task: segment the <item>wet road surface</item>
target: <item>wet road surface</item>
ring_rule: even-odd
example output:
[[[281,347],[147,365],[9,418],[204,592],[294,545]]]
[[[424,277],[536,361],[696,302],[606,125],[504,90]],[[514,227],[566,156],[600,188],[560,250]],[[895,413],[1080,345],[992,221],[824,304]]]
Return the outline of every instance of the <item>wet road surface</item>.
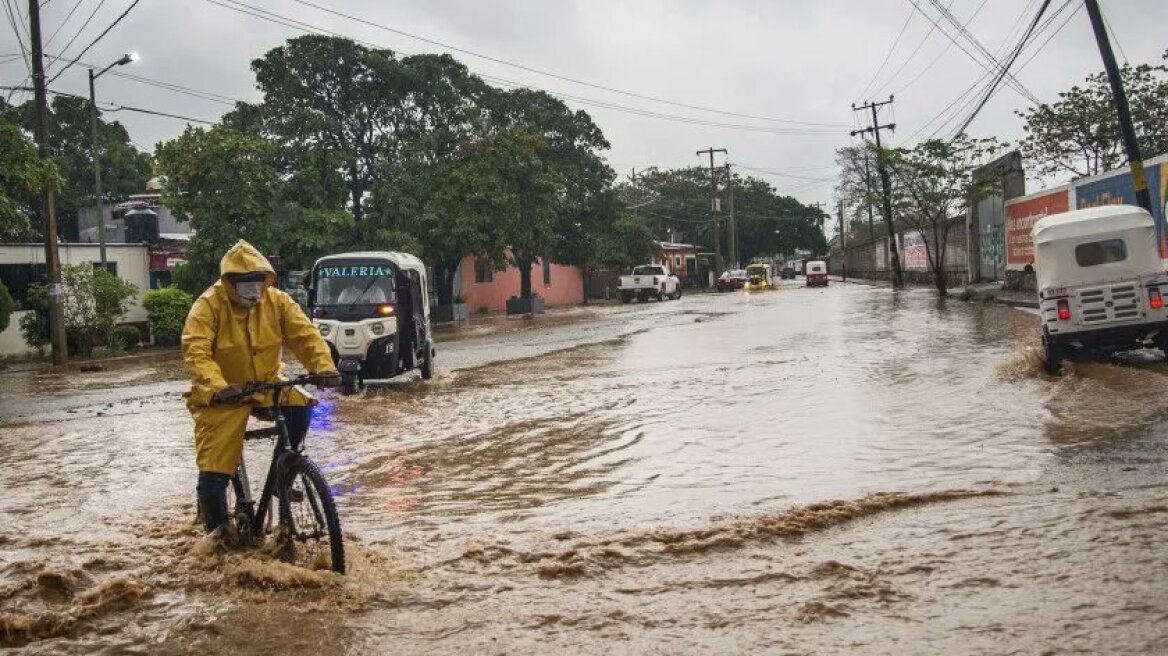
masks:
[[[271,562],[254,553],[202,556],[191,520],[191,423],[181,403],[182,371],[173,355],[122,361],[99,373],[63,375],[40,369],[0,372],[0,520],[0,629],[16,653],[201,653],[224,648],[246,653],[628,653],[1168,653],[1168,479],[1163,475],[1168,367],[1148,357],[1123,365],[1084,365],[1055,381],[1040,374],[1033,315],[1000,306],[937,301],[929,291],[892,292],[851,285],[812,290],[791,284],[771,293],[686,296],[681,301],[580,310],[565,318],[502,321],[495,330],[458,333],[440,345],[436,379],[395,381],[353,398],[326,397],[316,410],[309,450],[337,491],[354,566],[344,580]],[[254,472],[265,466],[264,443],[247,451]]]

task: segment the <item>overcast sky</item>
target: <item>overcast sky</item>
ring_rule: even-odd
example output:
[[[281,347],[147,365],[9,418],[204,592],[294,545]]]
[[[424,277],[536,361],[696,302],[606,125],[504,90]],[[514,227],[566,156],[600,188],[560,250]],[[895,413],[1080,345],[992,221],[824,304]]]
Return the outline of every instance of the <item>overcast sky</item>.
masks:
[[[655,114],[651,117],[571,100],[567,104],[589,111],[611,141],[610,162],[622,175],[649,166],[672,167],[699,163],[695,150],[726,147],[734,165],[787,173],[799,178],[746,170],[803,201],[831,203],[835,148],[853,141],[847,130],[867,124],[869,116],[853,114],[851,104],[896,93],[894,106],[882,110],[881,121],[897,123],[893,144],[910,144],[940,129],[946,117],[924,127],[983,75],[983,68],[938,30],[929,31],[937,20],[948,35],[957,35],[930,0],[414,0],[312,0],[318,4],[395,29],[508,62],[629,93],[717,111],[704,111],[587,86],[457,52],[452,53],[477,73],[584,99]],[[83,58],[101,66],[132,49],[142,60],[119,70],[232,98],[257,100],[249,62],[302,31],[262,20],[205,0],[144,0]],[[1038,34],[1035,47],[1054,36],[1045,47],[1025,51],[1013,69],[1026,91],[1046,102],[1101,66],[1086,13],[1079,1],[1053,0],[1047,14],[1057,19]],[[1168,3],[1164,0],[1101,0],[1119,45],[1116,55],[1134,63],[1158,61],[1168,45]],[[990,52],[1000,53],[1013,46],[1040,0],[940,0]],[[133,0],[48,0],[43,19],[46,40],[77,7],[45,52],[58,55],[92,13],[92,20],[66,52],[73,56],[112,22]],[[408,54],[446,50],[442,47],[349,20],[291,0],[243,0],[251,6]],[[99,82],[99,102],[106,101],[215,121],[230,106],[106,75]],[[1017,140],[1022,122],[1013,113],[1032,104],[1020,92],[1004,86],[970,127],[971,134]],[[118,112],[136,144],[147,150],[184,130],[184,121]],[[86,94],[85,70],[74,66],[53,85],[59,90]],[[0,64],[0,85],[22,84],[26,73],[20,60]],[[7,23],[0,31],[0,62],[20,49]],[[961,46],[975,54],[975,47],[962,39]]]

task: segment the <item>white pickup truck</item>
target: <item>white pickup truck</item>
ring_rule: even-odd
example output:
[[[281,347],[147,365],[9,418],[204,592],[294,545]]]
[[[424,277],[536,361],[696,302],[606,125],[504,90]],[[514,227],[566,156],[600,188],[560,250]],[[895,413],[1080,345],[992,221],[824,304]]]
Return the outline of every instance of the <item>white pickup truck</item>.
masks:
[[[681,297],[682,293],[681,283],[678,277],[670,272],[668,268],[660,265],[642,265],[634,268],[632,274],[620,277],[618,288],[622,302],[627,303],[636,298],[643,301],[654,298],[661,302],[667,298],[676,299]]]

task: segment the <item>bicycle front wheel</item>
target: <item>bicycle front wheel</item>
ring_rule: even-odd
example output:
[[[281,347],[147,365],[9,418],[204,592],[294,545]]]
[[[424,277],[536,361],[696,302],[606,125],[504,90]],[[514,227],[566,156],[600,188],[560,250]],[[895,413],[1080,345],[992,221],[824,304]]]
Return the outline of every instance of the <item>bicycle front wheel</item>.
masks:
[[[327,483],[316,465],[302,456],[289,457],[282,471],[278,505],[281,537],[285,540],[284,547],[285,560],[310,569],[328,569],[340,573],[345,573],[344,547],[338,511]]]

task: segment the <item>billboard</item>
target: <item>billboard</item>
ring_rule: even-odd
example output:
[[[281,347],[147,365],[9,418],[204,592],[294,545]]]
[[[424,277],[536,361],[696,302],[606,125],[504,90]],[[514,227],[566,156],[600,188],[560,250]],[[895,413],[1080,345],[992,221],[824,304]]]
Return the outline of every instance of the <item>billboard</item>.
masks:
[[[1006,268],[1010,270],[1020,270],[1034,262],[1034,252],[1031,232],[1035,222],[1046,216],[1070,211],[1070,186],[1063,186],[1058,188],[1039,192],[1007,201],[1004,208],[1006,229],[1005,234]]]
[[[1074,182],[1074,189],[1077,209],[1119,204],[1138,205],[1129,169],[1124,168]],[[1168,156],[1162,156],[1145,162],[1146,177],[1152,204],[1160,255],[1161,259],[1168,259],[1168,236],[1165,231],[1165,222],[1166,188],[1168,184]]]
[[[924,238],[919,231],[905,232],[902,239],[902,252],[904,267],[905,271],[929,271],[928,257]]]

